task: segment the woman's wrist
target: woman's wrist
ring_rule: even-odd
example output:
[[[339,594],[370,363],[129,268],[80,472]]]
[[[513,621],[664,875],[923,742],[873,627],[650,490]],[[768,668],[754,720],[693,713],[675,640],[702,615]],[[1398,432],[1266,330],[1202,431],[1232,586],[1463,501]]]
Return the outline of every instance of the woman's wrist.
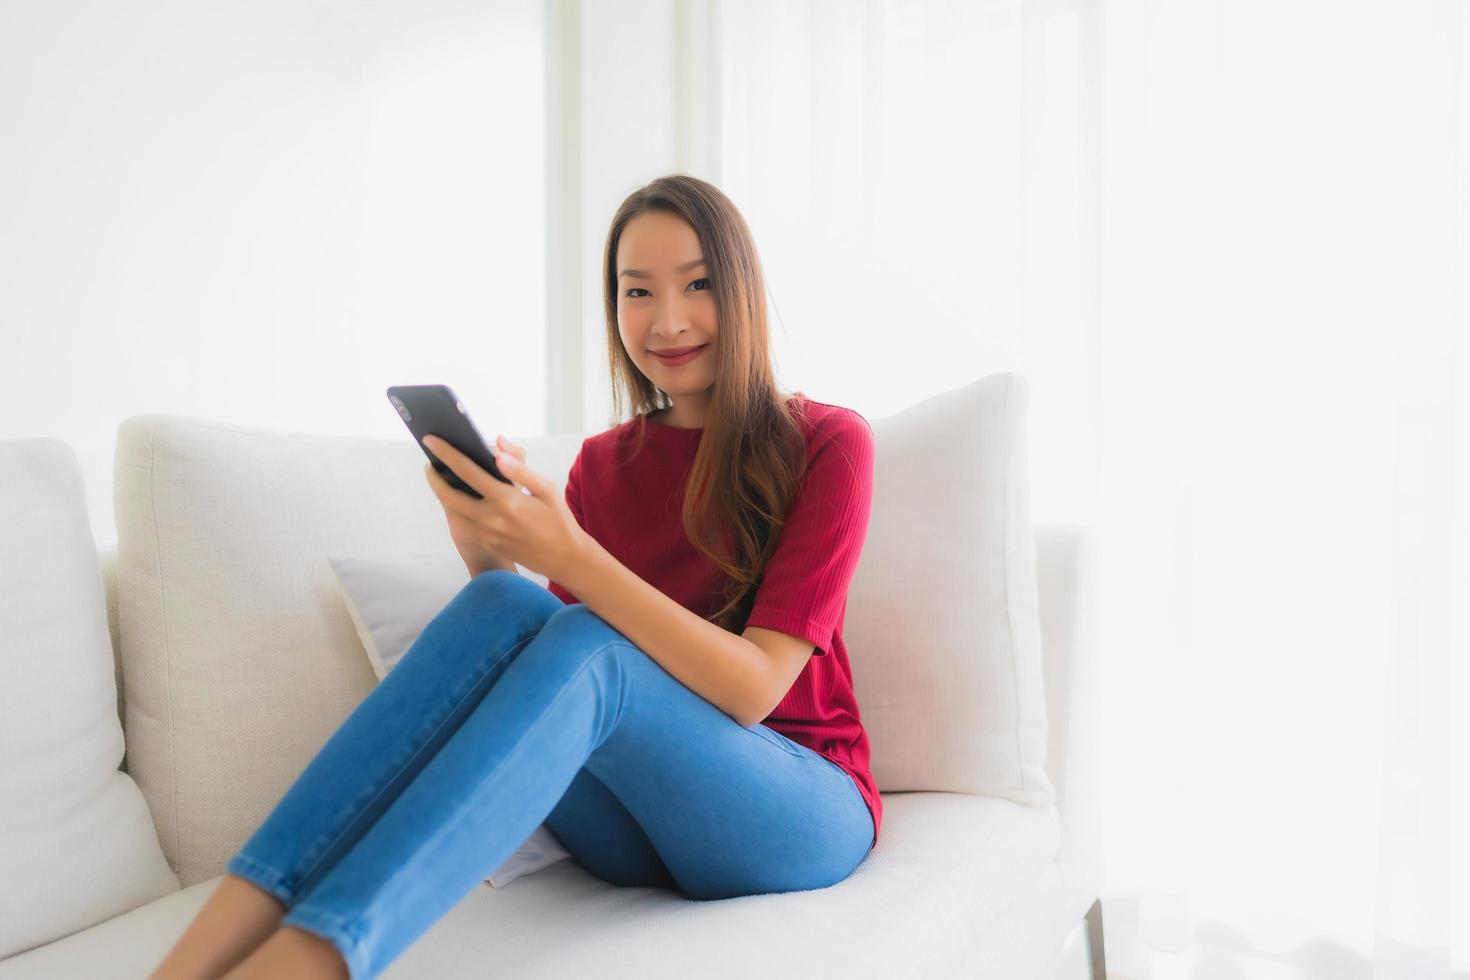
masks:
[[[580,530],[576,538],[572,553],[567,559],[564,567],[550,577],[575,594],[574,584],[583,581],[588,574],[597,575],[596,565],[601,555],[606,554],[605,550],[597,540],[584,530]]]
[[[466,561],[466,566],[472,578],[485,571],[496,570],[518,571],[516,564],[501,558],[493,558],[488,560]]]

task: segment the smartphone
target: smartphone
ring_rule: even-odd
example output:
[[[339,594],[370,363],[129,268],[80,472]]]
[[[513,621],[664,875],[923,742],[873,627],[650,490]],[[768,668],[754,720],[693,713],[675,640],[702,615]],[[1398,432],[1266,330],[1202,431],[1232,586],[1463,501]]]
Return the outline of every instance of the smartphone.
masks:
[[[494,477],[508,484],[512,482],[499,471],[493,454],[470,419],[461,401],[449,387],[444,385],[403,385],[386,388],[387,397],[438,473],[451,485],[477,499],[483,499],[483,495],[471,487],[435,456],[423,442],[425,435],[435,435],[449,443]]]

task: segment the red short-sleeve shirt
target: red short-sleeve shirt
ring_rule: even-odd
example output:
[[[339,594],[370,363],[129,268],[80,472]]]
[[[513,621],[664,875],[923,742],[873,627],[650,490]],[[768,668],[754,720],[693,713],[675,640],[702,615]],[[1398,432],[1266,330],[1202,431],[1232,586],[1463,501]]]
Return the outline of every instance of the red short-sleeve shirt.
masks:
[[[791,504],[781,536],[765,568],[746,624],[796,635],[812,643],[815,650],[782,701],[762,723],[831,760],[853,778],[872,815],[876,838],[881,825],[882,799],[869,770],[869,745],[853,690],[851,670],[842,634],[848,588],[865,540],[871,507],[874,454],[873,431],[864,417],[850,409],[815,401],[798,392],[793,395],[806,442],[807,468]],[[568,476],[564,497],[582,527],[619,561],[674,600],[705,617],[716,611],[722,579],[718,567],[690,544],[682,528],[680,495],[704,430],[677,428],[644,421],[647,434],[642,450],[633,455],[640,416],[584,440]],[[547,587],[567,604],[579,600],[553,580]]]

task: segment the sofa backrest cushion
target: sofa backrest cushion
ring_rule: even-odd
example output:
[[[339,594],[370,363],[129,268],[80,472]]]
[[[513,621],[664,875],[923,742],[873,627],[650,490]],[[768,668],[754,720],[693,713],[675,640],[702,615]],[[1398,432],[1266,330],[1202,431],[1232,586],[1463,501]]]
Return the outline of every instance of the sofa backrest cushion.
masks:
[[[146,804],[129,774],[118,771],[124,748],[99,556],[89,527],[81,468],[73,449],[58,439],[0,440],[0,959],[91,926],[180,889],[162,854]]]

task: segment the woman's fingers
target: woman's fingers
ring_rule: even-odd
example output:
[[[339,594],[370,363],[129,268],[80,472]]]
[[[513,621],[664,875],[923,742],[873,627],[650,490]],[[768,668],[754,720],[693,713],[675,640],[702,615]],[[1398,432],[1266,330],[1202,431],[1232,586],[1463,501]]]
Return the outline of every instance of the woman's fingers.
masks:
[[[497,447],[511,453],[524,462],[526,458],[526,453],[525,449],[512,443],[502,435],[497,435],[496,439]]]
[[[504,492],[504,485],[481,468],[476,463],[445,440],[437,436],[430,434],[423,437],[423,443],[442,463],[465,483],[484,497]]]

